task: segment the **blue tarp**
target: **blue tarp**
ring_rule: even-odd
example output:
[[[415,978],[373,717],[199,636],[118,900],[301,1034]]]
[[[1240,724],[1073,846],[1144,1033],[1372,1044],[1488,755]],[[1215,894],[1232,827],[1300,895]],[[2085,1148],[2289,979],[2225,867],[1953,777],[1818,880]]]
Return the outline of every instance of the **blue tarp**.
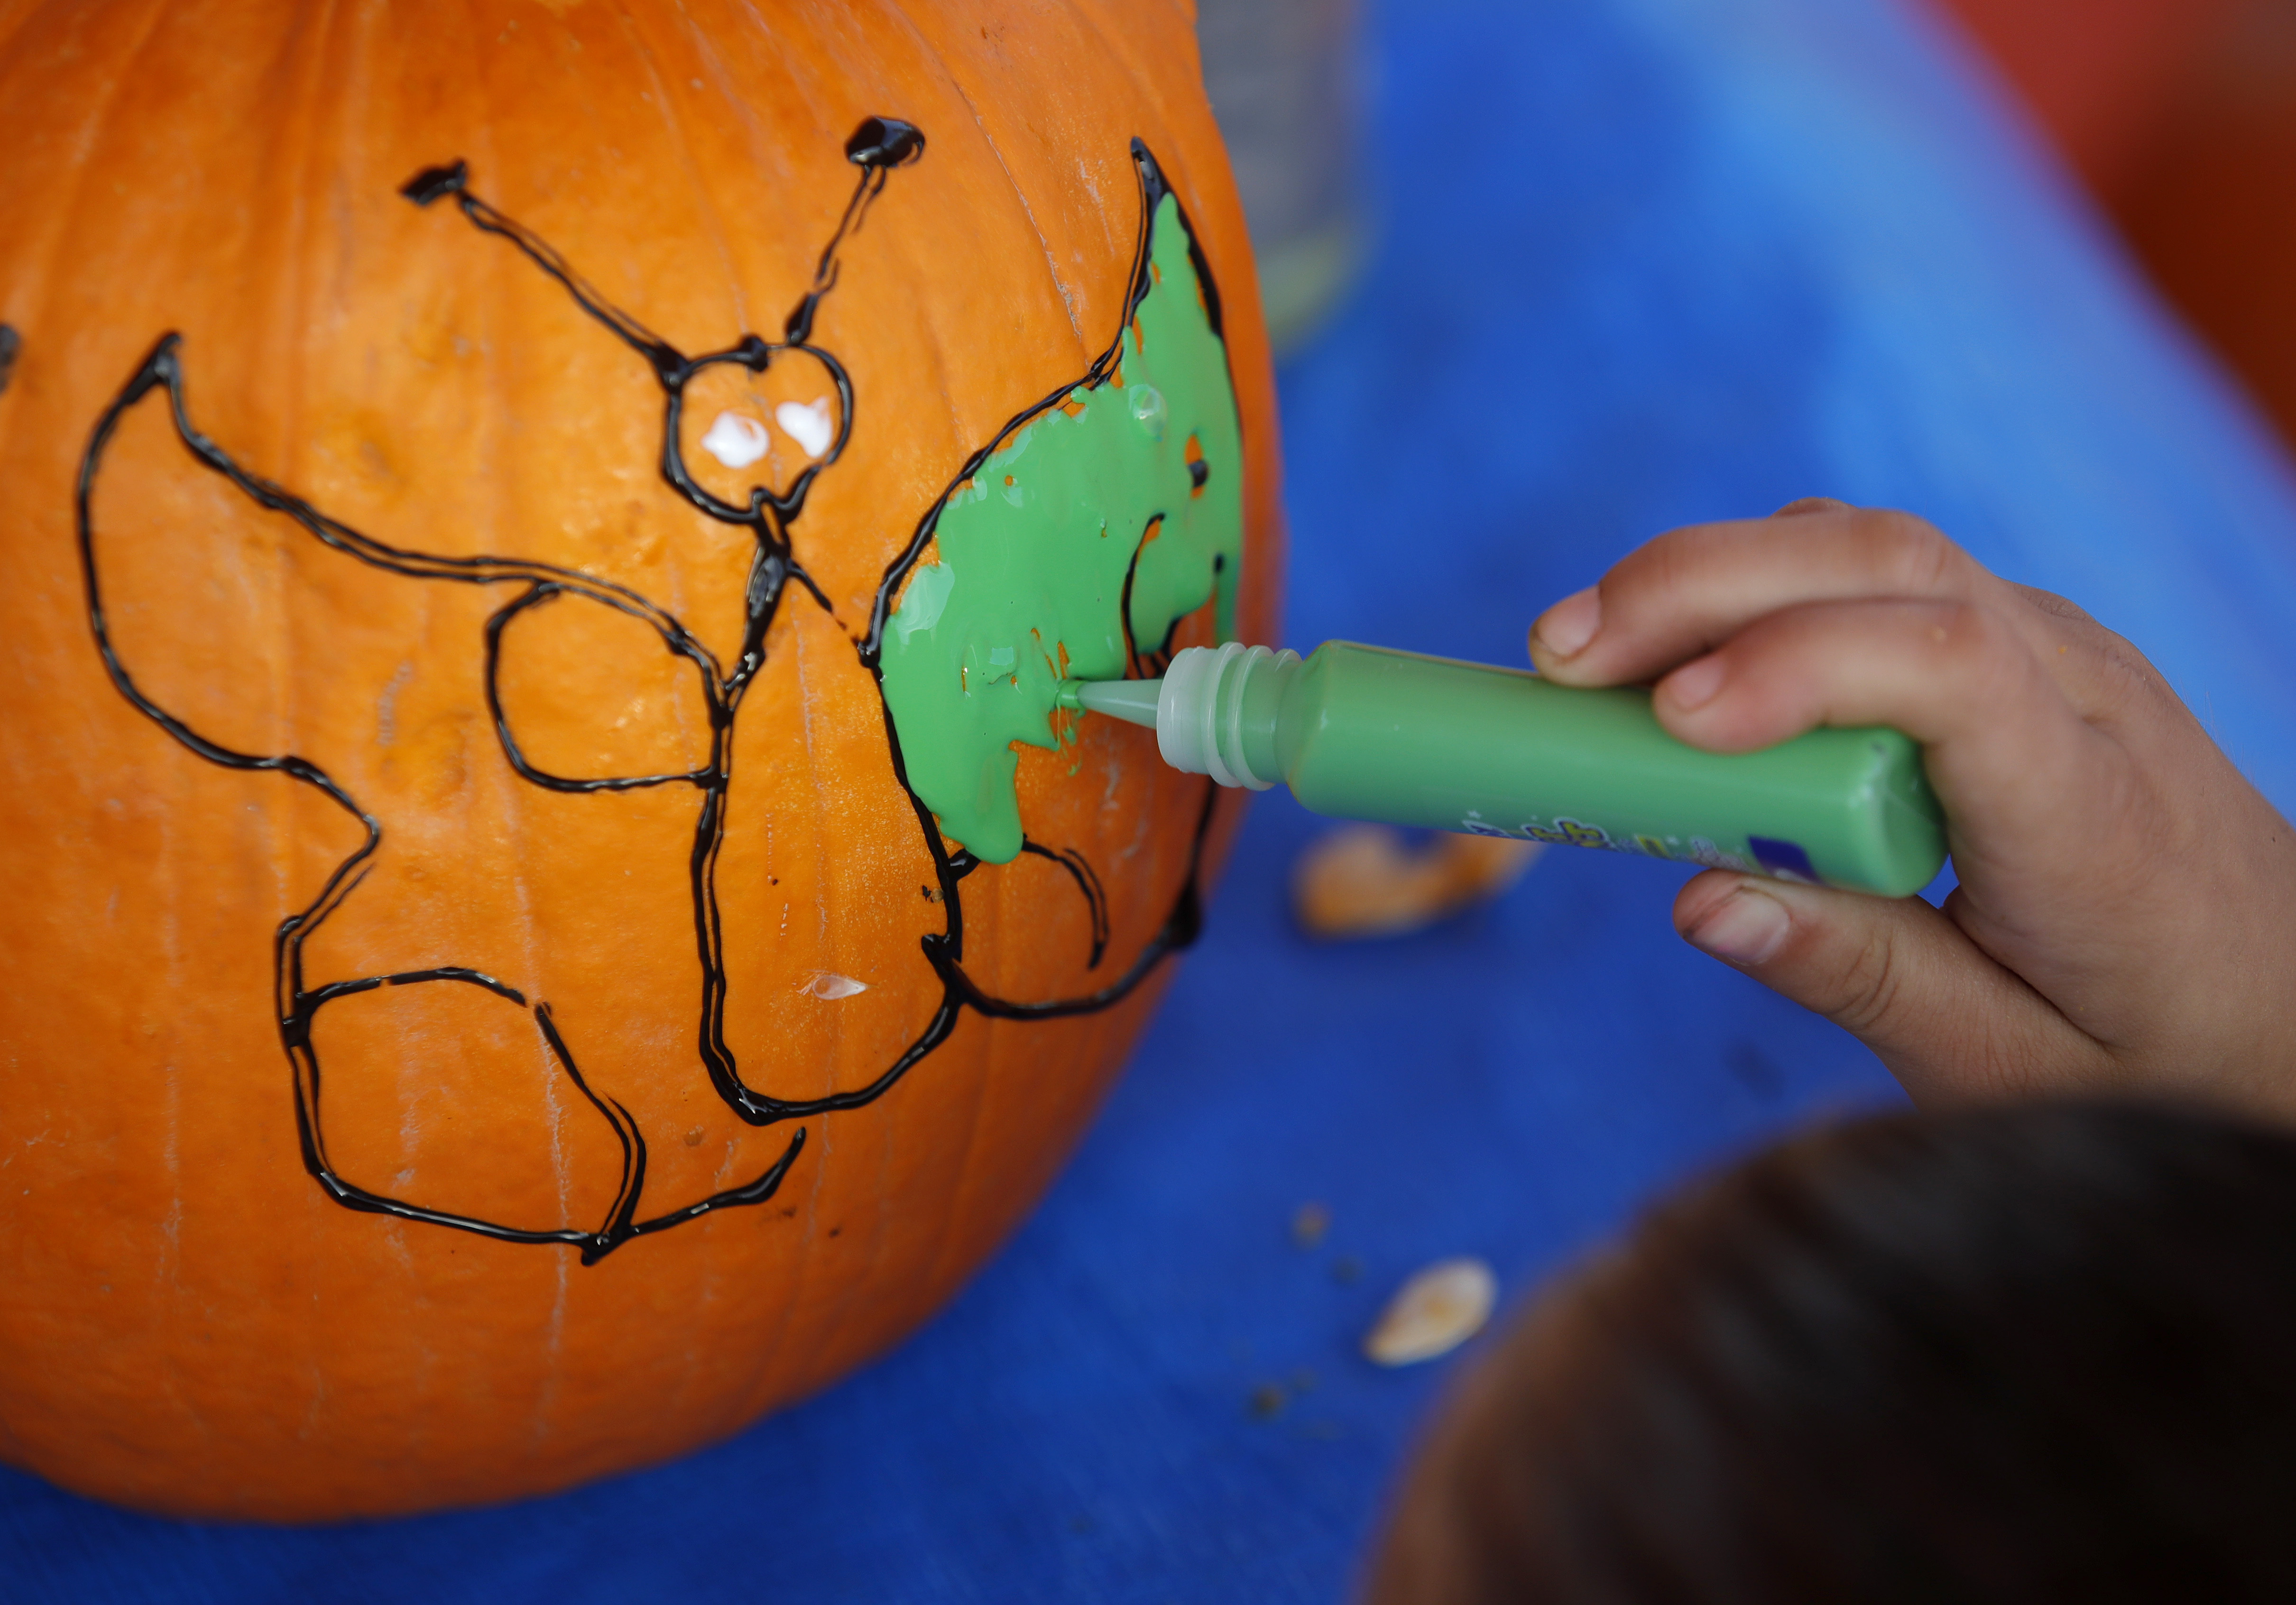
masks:
[[[1655,864],[1557,850],[1498,905],[1421,937],[1353,946],[1311,946],[1288,922],[1285,875],[1318,823],[1275,796],[1257,805],[1200,948],[1087,1142],[1041,1210],[963,1297],[913,1343],[825,1396],[685,1462],[549,1501],[387,1524],[301,1530],[184,1525],[121,1513],[0,1471],[0,1597],[35,1601],[508,1601],[1274,1602],[1338,1599],[1442,1367],[1377,1372],[1355,1349],[1386,1292],[1430,1258],[1480,1253],[1516,1296],[1683,1174],[1825,1111],[1893,1100],[1888,1078],[1855,1043],[1677,944],[1666,914],[1678,874]],[[1303,647],[1334,635],[1513,663],[1534,612],[1669,524],[1751,513],[1816,492],[1927,514],[2004,573],[2067,593],[2145,649],[2284,810],[2296,807],[2296,497],[2279,451],[1942,36],[1890,0],[1412,0],[1377,20],[1376,165],[1384,231],[1366,280],[1334,326],[1282,376],[1294,549],[1287,639]],[[1288,1224],[1308,1200],[1331,1211],[1323,1244],[1295,1247]]]

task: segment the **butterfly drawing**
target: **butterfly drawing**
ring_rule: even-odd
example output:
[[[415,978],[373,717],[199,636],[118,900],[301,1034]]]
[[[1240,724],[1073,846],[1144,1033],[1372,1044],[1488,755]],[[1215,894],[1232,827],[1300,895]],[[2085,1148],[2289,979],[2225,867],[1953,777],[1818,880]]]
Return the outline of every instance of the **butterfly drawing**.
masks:
[[[326,1196],[345,1208],[517,1244],[563,1246],[590,1265],[636,1239],[774,1197],[806,1149],[808,1121],[875,1102],[945,1043],[964,1012],[1024,1022],[1106,1010],[1130,994],[1199,928],[1198,869],[1213,802],[1206,786],[1188,872],[1155,933],[1131,952],[1112,954],[1103,869],[1078,849],[1028,837],[1012,788],[1013,741],[1056,746],[1051,690],[1065,673],[1155,674],[1182,619],[1210,605],[1229,628],[1242,552],[1241,442],[1215,283],[1184,213],[1147,147],[1134,142],[1141,217],[1120,325],[1086,371],[1023,405],[959,466],[885,570],[853,648],[884,697],[885,761],[912,802],[939,921],[917,953],[939,995],[929,1020],[863,1084],[808,1097],[775,1093],[761,1050],[728,1029],[729,953],[717,876],[730,820],[750,801],[735,759],[744,712],[758,700],[771,629],[787,605],[836,611],[805,564],[808,503],[848,450],[858,404],[851,373],[816,329],[823,306],[840,291],[841,252],[898,172],[921,162],[925,135],[908,122],[874,116],[845,143],[856,185],[810,278],[775,339],[746,332],[721,348],[689,356],[607,297],[549,242],[483,199],[465,162],[426,168],[399,192],[518,256],[649,373],[660,399],[660,487],[698,513],[748,537],[737,642],[711,643],[674,608],[593,567],[513,556],[440,554],[356,528],[250,469],[198,421],[188,377],[193,353],[180,334],[161,337],[94,424],[78,480],[77,533],[92,637],[113,686],[157,731],[209,763],[302,787],[352,845],[272,932],[273,998],[303,1164]],[[650,1136],[627,1105],[582,1068],[582,1044],[616,1028],[581,998],[542,998],[505,982],[503,954],[411,953],[404,968],[347,975],[318,974],[311,943],[344,908],[390,884],[373,878],[406,822],[368,807],[334,764],[225,741],[172,707],[107,609],[107,585],[135,537],[100,526],[95,509],[117,432],[138,408],[160,408],[190,463],[373,585],[479,587],[493,605],[476,637],[453,648],[476,659],[496,763],[521,786],[627,809],[633,793],[686,798],[679,856],[691,915],[695,1083],[746,1126],[791,1128],[768,1164],[706,1193],[662,1200],[649,1192]],[[525,1013],[562,1084],[613,1134],[620,1169],[603,1218],[578,1227],[491,1219],[373,1175],[354,1178],[332,1157],[320,1024],[349,999],[435,987]],[[676,665],[703,734],[691,761],[659,772],[563,774],[504,690],[505,643],[528,619],[600,608],[649,636]],[[968,970],[964,945],[965,883],[978,868],[1025,856],[1043,860],[1089,912],[1091,987],[1069,997],[1005,998]],[[769,374],[783,383],[772,405],[717,412],[695,399],[724,376]],[[1047,574],[1096,563],[1087,604],[1035,599]],[[865,983],[823,971],[806,985],[821,1000],[852,996]]]

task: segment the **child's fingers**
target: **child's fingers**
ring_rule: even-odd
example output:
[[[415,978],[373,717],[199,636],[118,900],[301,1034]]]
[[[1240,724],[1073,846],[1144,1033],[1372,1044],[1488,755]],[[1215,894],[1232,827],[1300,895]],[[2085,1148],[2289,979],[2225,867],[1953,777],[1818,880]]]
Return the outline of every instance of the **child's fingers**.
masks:
[[[2128,640],[2098,624],[2067,600],[2032,587],[2008,585],[2018,600],[2010,610],[2044,667],[2083,717],[2094,721],[2120,717],[2142,706],[2157,715],[2170,715],[2183,707],[2161,674]]]
[[[1920,674],[1908,699],[1939,706],[1938,692],[1961,696],[1960,711],[1977,711],[2012,746],[2023,733],[1991,720],[1997,696],[2010,684],[2037,696],[2044,682],[2060,693],[2039,702],[2107,729],[2143,750],[2188,720],[2167,683],[2134,647],[2059,596],[1999,580],[1922,520],[1815,498],[1765,520],[1689,527],[1662,536],[1621,561],[1596,589],[1555,604],[1533,629],[1533,655],[1553,679],[1583,685],[1645,680],[1681,665],[1665,682],[1678,712],[1690,686],[1711,687],[1741,635],[1754,636],[1776,618],[1829,603],[1932,602],[1954,608],[1947,635],[1915,654],[1882,642],[1890,671]],[[1784,672],[1775,676],[1764,708],[1725,699],[1697,721],[1676,722],[1660,697],[1660,715],[1686,739],[1728,751],[1768,745],[1820,723],[1856,723],[1833,687],[1816,680],[1796,687]],[[1592,619],[1600,628],[1566,661],[1557,656],[1554,636]],[[1854,629],[1839,639],[1849,673],[1865,643]],[[1973,642],[1986,649],[1972,659],[1946,663]],[[2009,771],[1989,761],[1979,773],[1997,779]],[[1930,741],[1928,732],[1906,724],[1908,733]]]
[[[1719,650],[1673,671],[1655,687],[1652,708],[1669,730],[1692,745],[1727,753],[1761,749],[1817,725],[1890,725],[1923,744],[1926,767],[1960,831],[2044,840],[2062,838],[2084,803],[2102,801],[2111,791],[2112,743],[2087,725],[2015,632],[1991,610],[1958,602],[1849,602],[1801,606],[1761,618]]]
[[[2060,596],[2000,580],[1924,521],[1906,514],[1812,498],[1764,520],[1691,526],[1666,533],[1620,561],[1599,585],[1554,605],[1533,626],[1530,653],[1540,670],[1563,684],[1614,684],[1644,681],[1718,644],[1765,614],[1815,602],[1893,599],[1970,602],[1993,610],[2023,641],[2086,717],[2112,712],[2140,685],[2160,690],[2159,676],[2134,648]]]
[[[2008,588],[1928,523],[1894,511],[1825,508],[1787,516],[1687,527],[1663,534],[1620,561],[1596,587],[1554,604],[1532,627],[1530,653],[1540,670],[1561,684],[1625,684],[1645,679],[1719,644],[1763,615],[1807,602],[1887,597],[1944,600],[2012,600]]]
[[[2031,913],[2059,918],[2095,890],[2104,865],[2143,855],[2127,838],[2133,823],[2126,755],[2112,739],[2085,721],[2018,635],[1993,610],[1959,602],[1852,602],[1800,607],[1760,619],[1719,650],[1670,674],[1653,691],[1653,708],[1667,729],[1688,743],[1718,752],[1759,750],[1816,726],[1891,725],[1923,744],[1925,772],[1948,814],[1951,849],[1964,882],[2016,893]]]
[[[1891,900],[1710,870],[1685,884],[1675,905],[1675,924],[1686,940],[1856,1035],[1873,1049],[1919,1102],[1930,1103],[2110,1086],[2115,1069],[2108,1056],[2025,982],[1980,951],[1948,916],[1919,899]]]
[[[1718,649],[1671,670],[1653,688],[1653,711],[1675,735],[1710,750],[1741,752],[1763,749],[1817,726],[1889,723],[1924,744],[1991,740],[2018,749],[2029,746],[2035,724],[2062,725],[2078,719],[2067,700],[2017,634],[1988,610],[1955,602],[1862,600],[1805,604],[1771,613],[1750,625]]]

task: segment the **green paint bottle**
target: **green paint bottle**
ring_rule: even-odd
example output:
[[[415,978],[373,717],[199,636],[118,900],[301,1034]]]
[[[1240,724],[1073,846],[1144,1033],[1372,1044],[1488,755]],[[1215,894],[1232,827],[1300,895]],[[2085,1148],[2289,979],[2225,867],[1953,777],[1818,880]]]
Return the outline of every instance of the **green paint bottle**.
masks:
[[[1334,816],[1598,848],[1897,897],[1913,895],[1934,877],[1946,859],[1944,821],[1913,741],[1890,728],[1819,729],[1758,753],[1723,756],[1690,747],[1661,728],[1645,690],[1566,688],[1529,673],[1331,641],[1308,657],[1234,643],[1179,651],[1161,680],[1063,681],[1060,702],[1156,729],[1165,761],[1226,785],[1265,789],[1282,781],[1309,810]]]

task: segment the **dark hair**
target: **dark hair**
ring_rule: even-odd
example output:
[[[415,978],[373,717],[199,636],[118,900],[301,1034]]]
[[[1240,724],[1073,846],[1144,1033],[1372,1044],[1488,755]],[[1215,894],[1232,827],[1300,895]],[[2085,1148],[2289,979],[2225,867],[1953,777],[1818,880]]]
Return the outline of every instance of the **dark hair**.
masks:
[[[2296,1601],[2296,1136],[2194,1110],[2092,1102],[1890,1117],[1828,1129],[1761,1154],[1649,1215],[1620,1249],[1572,1274],[1529,1310],[1453,1396],[1408,1478],[1367,1593],[1374,1605],[1789,1605],[1814,1601]]]

